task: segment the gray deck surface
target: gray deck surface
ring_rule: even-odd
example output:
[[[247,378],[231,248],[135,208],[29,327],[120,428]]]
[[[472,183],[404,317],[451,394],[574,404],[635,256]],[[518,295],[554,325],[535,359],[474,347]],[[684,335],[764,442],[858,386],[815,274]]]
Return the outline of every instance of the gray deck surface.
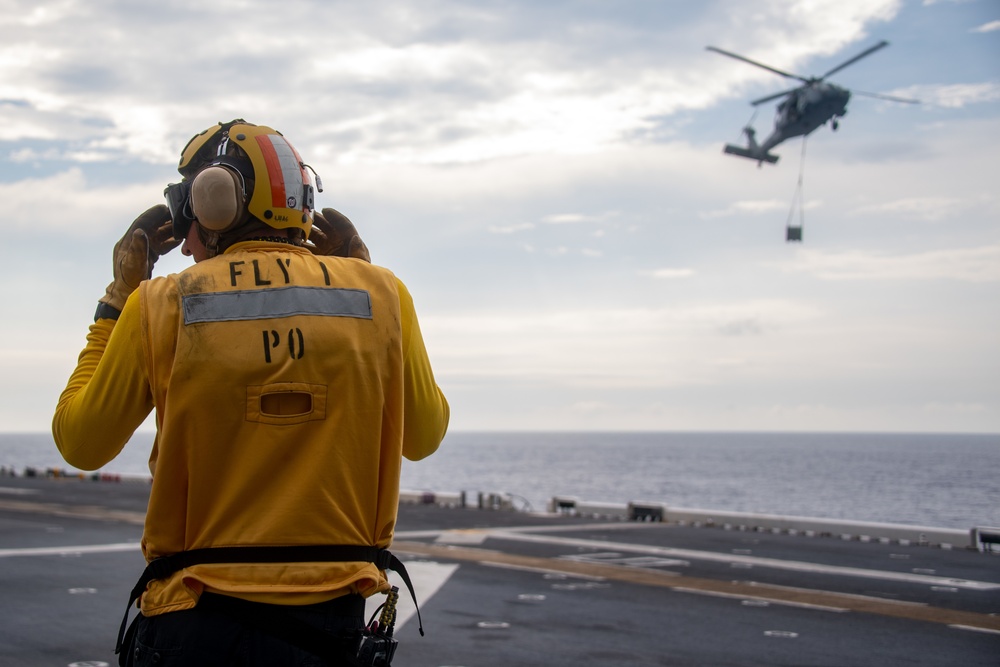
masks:
[[[778,666],[1000,665],[1000,555],[974,551],[777,534],[422,505],[402,505],[394,550],[407,564],[416,584],[426,637],[419,637],[402,588],[396,664],[400,666],[761,665]],[[2,477],[0,483],[0,665],[7,667],[117,664],[112,648],[128,593],[145,564],[138,549],[148,488],[144,484]]]

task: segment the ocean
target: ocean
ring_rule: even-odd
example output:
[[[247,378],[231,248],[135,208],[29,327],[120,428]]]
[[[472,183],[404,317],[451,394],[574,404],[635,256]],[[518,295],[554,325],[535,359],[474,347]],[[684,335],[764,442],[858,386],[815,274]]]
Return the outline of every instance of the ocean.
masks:
[[[552,496],[571,496],[590,502],[626,503],[630,501],[658,502],[675,507],[794,515],[966,529],[976,526],[1000,526],[1000,435],[793,433],[598,433],[450,432],[436,454],[420,462],[404,461],[400,488],[411,491],[466,492],[474,499],[477,493],[509,493],[519,509],[544,510]],[[0,465],[20,471],[26,467],[67,469],[48,434],[0,434]],[[153,434],[140,431],[105,472],[149,474],[146,462]]]

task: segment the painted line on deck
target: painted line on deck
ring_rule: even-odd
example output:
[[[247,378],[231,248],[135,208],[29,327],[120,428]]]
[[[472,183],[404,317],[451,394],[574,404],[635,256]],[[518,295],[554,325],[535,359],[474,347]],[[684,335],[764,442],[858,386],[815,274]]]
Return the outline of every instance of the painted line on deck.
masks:
[[[907,606],[928,606],[927,602],[918,602],[888,598],[884,598],[876,596],[852,593],[838,593],[839,596],[850,599],[851,598],[863,601],[876,600],[883,604],[893,604]],[[764,586],[774,590],[782,590],[795,592],[803,594],[809,594],[816,590],[802,587],[785,586],[776,584],[764,584],[750,580],[742,582],[749,586]]]
[[[607,580],[672,589],[679,588],[725,593],[730,595],[845,609],[852,611],[947,625],[1000,631],[1000,617],[958,610],[940,608],[922,604],[909,604],[818,590],[795,590],[753,582],[725,581],[667,574],[653,570],[563,559],[525,556],[478,548],[394,541],[392,548],[394,552],[422,555],[430,558],[484,564],[502,564],[546,570],[555,570],[568,574],[602,577]]]
[[[725,553],[651,546],[627,543],[554,536],[547,533],[556,532],[578,532],[582,530],[635,529],[650,528],[650,523],[617,522],[613,523],[566,526],[535,526],[464,530],[429,530],[396,533],[396,539],[418,539],[433,537],[441,544],[467,544],[473,541],[469,533],[477,533],[475,541],[482,543],[488,538],[606,551],[612,549],[623,552],[643,554],[655,557],[680,560],[688,559],[723,563],[746,567],[760,567],[817,574],[824,574],[886,580],[930,586],[982,591],[1000,590],[1000,583],[968,580],[936,576],[921,571],[905,572],[867,569],[761,557],[736,553]]]
[[[0,486],[0,494],[17,495],[23,496],[28,495],[37,495],[41,493],[39,490],[14,487],[6,487]]]
[[[618,521],[606,523],[587,523],[583,524],[571,523],[562,525],[516,526],[500,528],[468,528],[446,529],[432,529],[405,531],[395,531],[395,539],[409,540],[441,537],[453,533],[480,533],[488,537],[495,532],[512,533],[523,533],[527,534],[541,533],[579,532],[583,530],[614,530],[623,531],[633,529],[648,529],[651,525],[647,523]]]
[[[468,530],[450,530],[439,535],[435,538],[435,542],[443,544],[451,544],[474,545],[482,544],[491,535],[486,531],[474,529]]]
[[[584,580],[596,582],[600,582],[604,581],[604,577],[587,575],[575,573],[568,573],[562,570],[549,567],[547,568],[506,563],[488,562],[480,562],[481,565],[494,568],[536,573],[549,577],[558,577],[564,579],[571,577]]]
[[[709,591],[697,589],[680,587],[673,587],[672,591],[728,599],[737,599],[743,601],[752,601],[789,607],[837,613],[845,613],[851,610],[844,607],[835,607],[798,602],[789,601],[757,596],[738,595],[730,593],[715,591]]]
[[[728,553],[720,553],[596,540],[524,534],[501,530],[495,530],[490,533],[491,538],[514,541],[607,551],[611,550],[629,553],[637,553],[664,558],[698,560],[725,563],[732,563],[790,571],[893,581],[931,586],[942,586],[980,591],[1000,590],[1000,583],[958,579],[908,572],[896,572],[839,566]]]
[[[445,564],[423,561],[406,561],[405,565],[413,584],[418,603],[424,605],[439,591],[460,566],[453,563]],[[389,570],[388,577],[390,583],[398,588],[400,593],[397,605],[397,611],[395,629],[399,629],[411,618],[415,615],[416,610],[407,590],[405,584],[396,572]],[[374,602],[380,604],[384,599],[381,595],[369,599],[369,603]],[[374,610],[366,612],[366,622],[368,617]]]
[[[950,628],[954,629],[977,632],[981,633],[994,634],[1000,635],[1000,630],[987,629],[979,627],[960,625],[949,625]]]
[[[137,542],[128,542],[100,545],[65,546],[5,549],[0,549],[0,558],[6,557],[43,556],[59,556],[83,554],[106,553],[133,551],[137,553],[141,553],[141,544]]]
[[[145,525],[145,512],[111,509],[104,507],[89,505],[70,506],[51,503],[40,503],[14,500],[0,499],[0,511],[26,512],[54,516],[95,520],[116,521],[138,525]]]

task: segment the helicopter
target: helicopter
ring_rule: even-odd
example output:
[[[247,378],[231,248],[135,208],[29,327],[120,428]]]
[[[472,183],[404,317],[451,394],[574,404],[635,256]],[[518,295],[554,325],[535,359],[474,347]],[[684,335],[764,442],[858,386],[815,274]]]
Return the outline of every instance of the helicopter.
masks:
[[[784,98],[777,106],[774,131],[760,144],[756,143],[756,131],[749,125],[743,129],[749,144],[745,147],[727,144],[724,149],[725,153],[756,160],[759,167],[764,161],[774,165],[780,157],[769,151],[787,139],[798,136],[806,136],[829,121],[832,129],[836,131],[839,126],[838,119],[847,113],[847,107],[852,91],[825,81],[828,77],[867,56],[887,46],[888,42],[883,40],[830,70],[820,77],[804,77],[789,73],[713,46],[706,47],[707,49],[767,70],[787,78],[800,80],[803,85],[750,102],[755,106],[780,98]],[[877,94],[854,91],[855,94],[897,102],[914,104],[920,101]]]

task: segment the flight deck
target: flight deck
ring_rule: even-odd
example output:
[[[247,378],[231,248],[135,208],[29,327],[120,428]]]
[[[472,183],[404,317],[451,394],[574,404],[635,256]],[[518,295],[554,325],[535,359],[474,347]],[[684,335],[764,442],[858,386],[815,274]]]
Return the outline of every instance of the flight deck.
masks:
[[[405,563],[414,581],[426,636],[420,638],[409,597],[401,584],[395,665],[406,666],[756,665],[836,666],[947,665],[1000,665],[1000,555],[965,544],[923,544],[907,539],[865,538],[821,532],[753,529],[729,523],[712,525],[622,518],[576,512],[533,513],[448,504],[429,494],[401,505],[393,550]],[[49,665],[87,667],[117,664],[112,649],[129,591],[145,564],[139,550],[148,483],[20,476],[0,478],[0,580],[5,596],[0,612],[0,664],[11,667]],[[370,614],[382,597],[369,602]]]

